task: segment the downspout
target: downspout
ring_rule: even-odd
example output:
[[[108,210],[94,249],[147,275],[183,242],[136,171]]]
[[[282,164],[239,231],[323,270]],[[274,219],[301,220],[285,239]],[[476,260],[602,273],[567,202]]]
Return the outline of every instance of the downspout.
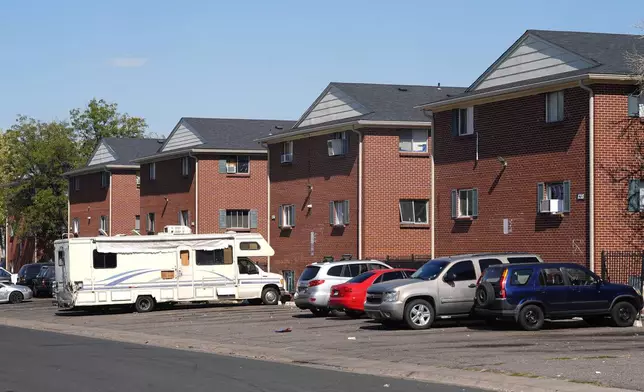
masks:
[[[263,142],[259,144],[266,149],[267,153],[267,231],[266,229],[267,237],[267,241],[270,247],[271,239],[270,233],[271,225],[271,192],[270,169],[270,151],[267,143]],[[271,272],[271,257],[267,255],[267,272]]]
[[[594,225],[595,217],[595,209],[594,205],[595,201],[594,192],[595,188],[594,151],[594,93],[592,89],[582,83],[584,82],[579,80],[579,87],[589,92],[589,126],[588,130],[589,134],[589,210],[589,251],[590,255],[589,262],[589,268],[593,273],[595,270],[595,229]]]
[[[111,236],[112,230],[112,195],[113,187],[112,178],[112,174],[110,171],[106,171],[109,173],[109,220],[108,235]]]
[[[189,157],[194,158],[195,162],[195,214],[194,218],[195,224],[195,234],[199,233],[198,229],[199,209],[199,174],[198,165],[199,161],[198,157],[194,155],[194,154],[191,150],[188,154]]]
[[[435,144],[433,120],[433,114],[423,109],[423,114],[430,119],[431,124],[430,127],[431,149],[430,156],[430,228],[430,251],[431,259],[435,259],[435,165],[434,161],[435,149]]]
[[[362,242],[363,236],[362,232],[363,226],[363,182],[362,178],[363,174],[363,135],[361,131],[355,129],[355,125],[352,125],[352,131],[358,135],[359,140],[358,163],[358,259],[361,261],[363,257],[362,252],[363,245]]]

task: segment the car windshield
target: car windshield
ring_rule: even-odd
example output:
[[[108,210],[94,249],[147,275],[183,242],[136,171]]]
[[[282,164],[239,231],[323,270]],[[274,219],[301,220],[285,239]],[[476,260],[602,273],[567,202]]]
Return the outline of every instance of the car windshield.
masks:
[[[300,277],[300,280],[307,281],[313,279],[317,274],[320,268],[321,267],[315,266],[307,266]]]
[[[376,273],[373,272],[365,272],[353,278],[346,283],[361,283],[365,281],[371,277]]]
[[[411,275],[411,278],[416,279],[428,280],[432,280],[436,279],[441,272],[450,264],[450,261],[444,260],[431,260],[425,264],[419,269]]]

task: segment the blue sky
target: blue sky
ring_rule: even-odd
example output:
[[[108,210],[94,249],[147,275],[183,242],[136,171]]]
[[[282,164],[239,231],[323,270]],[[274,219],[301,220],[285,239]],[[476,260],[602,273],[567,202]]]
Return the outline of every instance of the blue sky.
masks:
[[[66,119],[71,108],[84,106],[93,96],[118,103],[121,111],[146,118],[152,132],[168,135],[181,116],[289,119],[297,119],[330,81],[417,84],[468,85],[528,28],[625,33],[640,33],[636,26],[644,17],[636,12],[641,6],[641,0],[621,0],[618,6],[591,0],[488,1],[356,0],[309,2],[292,0],[178,1],[58,1],[2,0],[0,6],[0,129],[8,128],[19,113],[45,120]]]

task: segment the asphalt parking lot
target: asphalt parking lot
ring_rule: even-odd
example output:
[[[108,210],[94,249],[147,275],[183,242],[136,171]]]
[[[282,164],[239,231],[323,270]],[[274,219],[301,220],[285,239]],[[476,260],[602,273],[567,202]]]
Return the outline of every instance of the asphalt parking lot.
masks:
[[[438,322],[431,330],[388,329],[367,319],[355,320],[344,317],[315,318],[308,312],[286,306],[196,305],[140,314],[123,311],[89,314],[81,312],[57,312],[50,299],[38,299],[16,305],[0,305],[0,324],[62,331],[145,344],[152,340],[166,346],[295,363],[328,365],[336,362],[338,367],[364,370],[377,362],[384,370],[404,365],[430,366],[434,368],[465,370],[483,375],[501,374],[529,378],[541,377],[558,380],[568,380],[581,385],[602,385],[642,391],[641,375],[644,369],[644,328],[590,327],[580,321],[548,323],[543,330],[535,333],[521,331],[510,325],[491,328],[475,322]],[[287,333],[275,332],[286,328],[292,329]]]

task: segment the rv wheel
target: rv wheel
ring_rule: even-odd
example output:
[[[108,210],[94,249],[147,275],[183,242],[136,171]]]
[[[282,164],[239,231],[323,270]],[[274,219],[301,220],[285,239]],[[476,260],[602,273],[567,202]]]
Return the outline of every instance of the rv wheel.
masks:
[[[262,295],[262,302],[266,305],[277,305],[279,301],[279,291],[272,287],[268,287],[263,290]]]
[[[150,296],[139,296],[136,301],[135,304],[135,309],[138,313],[142,313],[149,312],[153,310],[155,306],[155,302],[153,298]]]

